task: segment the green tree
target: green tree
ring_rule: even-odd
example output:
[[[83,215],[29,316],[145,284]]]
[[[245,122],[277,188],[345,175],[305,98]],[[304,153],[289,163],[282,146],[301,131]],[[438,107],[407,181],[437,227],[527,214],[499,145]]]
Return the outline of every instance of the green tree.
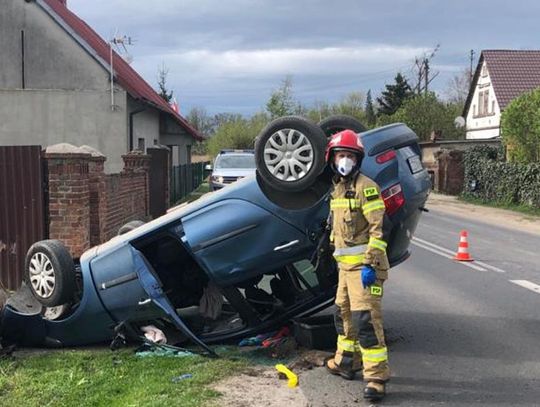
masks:
[[[267,123],[269,118],[263,113],[254,115],[251,119],[246,119],[240,116],[238,116],[222,123],[217,128],[214,135],[208,141],[208,153],[213,156],[217,155],[221,149],[250,149],[254,148],[254,141],[256,137]]]
[[[158,68],[158,86],[159,88],[158,93],[168,104],[172,100],[174,92],[167,89],[167,77],[170,69],[166,68],[164,63]]]
[[[277,89],[273,91],[266,105],[266,109],[272,118],[274,118],[294,114],[297,109],[297,104],[293,97],[292,88],[292,78],[288,75],[282,82],[281,86]]]
[[[434,133],[438,139],[464,139],[464,128],[459,129],[455,127],[454,122],[455,118],[461,113],[461,106],[458,104],[441,102],[433,92],[429,92],[426,94],[416,95],[404,101],[400,109],[390,116],[386,115],[379,117],[378,124],[383,125],[395,122],[402,122],[409,126],[418,136],[423,141],[429,141]]]
[[[524,163],[540,161],[540,87],[538,89],[525,93],[510,102],[510,103],[503,112],[501,118],[501,128],[502,140],[507,149],[507,156],[510,161]]]
[[[390,85],[386,85],[386,90],[382,92],[382,96],[376,99],[379,105],[378,114],[393,115],[402,105],[404,101],[413,96],[413,93],[410,86],[407,81],[400,72],[395,76],[395,83]]]
[[[375,111],[374,108],[371,94],[371,90],[368,90],[364,111],[365,112],[366,124],[367,127],[372,127],[375,125],[376,121]]]

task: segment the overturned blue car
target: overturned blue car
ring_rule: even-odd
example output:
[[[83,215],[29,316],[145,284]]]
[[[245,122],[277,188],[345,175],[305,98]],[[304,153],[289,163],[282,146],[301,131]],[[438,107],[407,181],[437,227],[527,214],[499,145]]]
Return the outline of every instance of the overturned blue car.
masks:
[[[337,280],[337,271],[327,236],[331,174],[323,159],[327,137],[345,128],[353,129],[361,137],[366,153],[361,170],[380,185],[386,208],[384,230],[388,256],[392,267],[409,257],[409,246],[430,190],[430,177],[422,165],[417,136],[404,124],[395,124],[367,131],[354,119],[344,116],[333,116],[317,124],[301,117],[291,116],[274,120],[260,132],[255,145],[256,175],[209,194],[190,204],[172,209],[166,214],[147,223],[130,222],[110,241],[88,250],[78,259],[73,259],[60,241],[48,240],[37,242],[28,250],[25,274],[27,294],[24,301],[8,303],[1,313],[0,337],[4,343],[37,346],[70,346],[109,342],[119,335],[140,337],[142,327],[151,324],[159,326],[174,343],[190,340],[212,353],[207,344],[249,336],[278,327],[292,318],[310,316],[333,303]]]

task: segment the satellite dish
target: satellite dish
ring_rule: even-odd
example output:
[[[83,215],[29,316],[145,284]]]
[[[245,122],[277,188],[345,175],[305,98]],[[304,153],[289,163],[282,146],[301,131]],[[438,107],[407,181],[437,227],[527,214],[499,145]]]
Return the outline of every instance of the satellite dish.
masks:
[[[465,126],[466,122],[466,120],[461,116],[459,116],[455,118],[454,122],[454,126],[457,128],[462,128]]]

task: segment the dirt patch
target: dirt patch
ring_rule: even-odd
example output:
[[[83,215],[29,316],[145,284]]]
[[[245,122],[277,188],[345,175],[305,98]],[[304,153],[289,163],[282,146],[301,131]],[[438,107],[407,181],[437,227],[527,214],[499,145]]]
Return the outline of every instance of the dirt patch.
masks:
[[[300,387],[288,388],[286,380],[279,380],[277,371],[272,367],[255,367],[250,369],[246,372],[238,376],[231,377],[217,384],[214,389],[223,394],[216,403],[215,406],[226,407],[307,407],[309,404]]]
[[[297,355],[287,366],[298,376],[299,386],[292,388],[287,387],[287,380],[280,379],[277,370],[272,366],[256,366],[249,369],[240,375],[228,378],[216,384],[213,388],[223,394],[214,405],[222,407],[306,407],[310,405],[302,390],[302,376],[304,372],[323,365],[324,358],[332,353],[317,351],[299,350]]]
[[[427,203],[427,208],[441,211],[471,219],[479,220],[488,223],[511,229],[515,229],[526,232],[540,234],[540,218],[503,209],[486,207],[487,206],[476,205],[460,201],[454,196],[431,193]]]

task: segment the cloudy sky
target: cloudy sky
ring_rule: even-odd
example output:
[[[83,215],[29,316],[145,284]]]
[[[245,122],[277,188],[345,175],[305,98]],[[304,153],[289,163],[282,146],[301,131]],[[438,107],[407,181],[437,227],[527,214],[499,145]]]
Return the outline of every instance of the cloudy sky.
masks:
[[[231,112],[250,114],[263,109],[270,94],[289,74],[292,78],[294,97],[309,107],[318,101],[338,101],[350,92],[371,90],[375,97],[399,70],[413,82],[414,58],[429,54],[438,43],[441,47],[432,61],[432,70],[440,74],[432,81],[432,89],[444,96],[450,77],[468,68],[470,50],[474,49],[477,57],[482,49],[538,49],[540,2],[529,0],[222,0],[68,0],[68,6],[107,40],[116,33],[133,37],[136,43],[128,49],[133,58],[132,66],[151,84],[156,88],[158,67],[163,64],[168,68],[168,87],[175,91],[183,115],[196,106],[205,108],[208,113]]]

